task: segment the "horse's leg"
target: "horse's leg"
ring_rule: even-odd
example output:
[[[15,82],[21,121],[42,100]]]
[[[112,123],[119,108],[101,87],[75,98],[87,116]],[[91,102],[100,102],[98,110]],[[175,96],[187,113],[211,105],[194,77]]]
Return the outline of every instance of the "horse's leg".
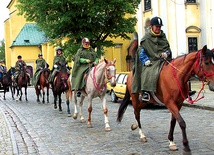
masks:
[[[58,101],[59,99],[59,111],[62,112],[61,101],[62,103],[61,94],[58,94],[59,98]]]
[[[26,103],[28,101],[27,96],[27,85],[25,88],[25,95]]]
[[[68,115],[66,116],[71,117],[70,109],[69,105],[69,101],[70,93],[73,93],[69,91],[71,90],[67,90],[65,95],[66,97],[67,111]]]
[[[174,151],[177,150],[178,150],[178,149],[175,143],[174,144],[174,139],[173,135],[175,126],[176,124],[176,120],[174,116],[172,115],[171,117],[170,128],[168,136],[169,142],[170,143],[169,146],[170,150]]]
[[[91,121],[92,105],[92,97],[90,96],[88,96],[89,101],[88,108],[88,128],[92,128],[93,127]]]
[[[20,89],[20,96],[19,100],[22,101],[22,96],[23,94],[21,86]]]
[[[179,112],[179,108],[177,107],[176,103],[171,103],[173,104],[168,104],[167,108],[169,109],[173,116],[171,122],[171,124],[168,139],[169,137],[170,145],[174,145],[175,147],[175,143],[173,141],[173,133],[175,125],[174,119],[176,119],[181,129],[183,138],[183,144],[184,148],[183,149],[184,153],[182,154],[191,154],[191,149],[190,151],[189,143],[187,138],[186,129],[186,124]]]
[[[73,119],[77,119],[78,115],[77,104],[77,98],[75,94],[76,94],[76,91],[72,91],[74,92],[70,92],[73,94],[74,98],[74,104],[73,102],[74,106],[74,110]]]
[[[12,94],[12,98],[14,101],[14,95],[12,86],[10,86],[11,96]]]
[[[55,93],[53,93],[54,97],[54,109],[57,109],[57,103],[56,105],[57,99],[57,94]]]
[[[132,105],[134,109],[135,118],[137,122],[139,129],[140,140],[143,142],[147,142],[146,136],[144,134],[141,126],[140,117],[140,112],[143,107],[145,107],[146,104],[141,103],[142,101],[139,103],[139,95],[137,94],[133,94],[131,95],[132,97]],[[133,130],[134,126],[133,124],[131,128],[132,128]]]
[[[82,95],[80,101],[79,105],[80,107],[80,121],[81,123],[85,123],[86,122],[82,114],[82,110],[83,102],[85,98],[86,97]]]
[[[47,103],[49,103],[49,86],[47,86]]]
[[[3,99],[6,100],[5,96],[6,92],[6,88],[4,88],[4,95]]]
[[[45,93],[44,88],[45,87],[41,86],[42,94],[43,95],[42,98],[42,102],[44,105],[45,101]]]
[[[40,95],[38,86],[35,86],[36,93],[37,97],[37,102],[40,102],[39,95]]]
[[[106,105],[106,100],[105,95],[100,98],[102,103],[104,115],[105,131],[110,131],[111,129],[109,124],[108,115],[108,109]]]

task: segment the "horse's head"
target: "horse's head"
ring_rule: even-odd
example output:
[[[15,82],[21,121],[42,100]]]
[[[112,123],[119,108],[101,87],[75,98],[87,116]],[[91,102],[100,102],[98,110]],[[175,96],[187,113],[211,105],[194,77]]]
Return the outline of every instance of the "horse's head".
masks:
[[[67,68],[66,64],[62,64],[57,66],[59,66],[59,68],[58,73],[56,77],[55,83],[56,87],[58,85],[61,89],[65,90],[68,89],[67,80],[69,76],[69,73],[67,72]]]
[[[212,91],[214,91],[214,48],[213,50],[207,49],[207,48],[206,44],[198,53],[197,63],[196,64],[195,69],[194,67],[195,72],[199,78],[203,81],[204,81],[208,82],[209,88]]]
[[[105,72],[106,78],[107,78],[111,85],[111,87],[115,87],[116,85],[116,70],[115,65],[116,59],[115,59],[112,61],[111,61],[104,59],[105,63],[106,63]]]

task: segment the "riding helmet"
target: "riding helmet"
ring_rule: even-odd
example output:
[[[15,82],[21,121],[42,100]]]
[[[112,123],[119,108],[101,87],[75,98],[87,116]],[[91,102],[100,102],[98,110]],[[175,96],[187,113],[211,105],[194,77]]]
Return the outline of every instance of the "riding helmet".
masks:
[[[63,51],[61,47],[57,47],[56,50],[56,51],[60,50]]]
[[[23,57],[21,56],[20,54],[17,58],[19,59]]]
[[[82,39],[82,46],[85,48],[89,48],[90,46],[90,40],[89,39],[85,37],[85,38]],[[88,43],[86,46],[85,43]]]
[[[40,54],[39,52],[38,57],[43,56],[41,52]]]
[[[163,26],[162,19],[159,17],[153,17],[150,22],[150,25],[161,26]]]

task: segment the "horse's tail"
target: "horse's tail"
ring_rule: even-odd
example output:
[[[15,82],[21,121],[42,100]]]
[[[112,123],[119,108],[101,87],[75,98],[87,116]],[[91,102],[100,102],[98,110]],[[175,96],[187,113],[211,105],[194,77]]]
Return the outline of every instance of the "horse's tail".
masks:
[[[127,86],[126,88],[126,92],[124,97],[122,101],[118,110],[118,112],[117,121],[120,122],[122,121],[123,115],[124,114],[126,110],[128,105],[129,105],[130,101],[130,94]]]

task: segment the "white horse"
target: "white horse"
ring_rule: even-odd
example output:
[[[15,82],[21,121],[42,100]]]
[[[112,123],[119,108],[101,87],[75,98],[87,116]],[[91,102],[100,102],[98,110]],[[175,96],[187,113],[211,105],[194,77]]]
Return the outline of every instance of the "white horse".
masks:
[[[88,102],[89,100],[88,109],[88,128],[92,128],[91,118],[92,106],[92,99],[98,97],[100,98],[103,107],[105,123],[105,128],[106,132],[111,130],[108,119],[108,110],[106,104],[106,97],[105,99],[106,91],[106,82],[107,84],[108,80],[113,88],[116,84],[116,70],[115,66],[116,58],[112,61],[111,61],[104,59],[104,60],[100,62],[97,66],[92,67],[90,71],[87,76],[85,85],[84,89],[81,94],[80,99],[80,120],[81,122],[85,122],[84,118],[82,114],[82,108],[83,102],[86,96],[88,96]],[[74,111],[73,118],[76,120],[78,116],[77,103],[76,91],[73,91],[74,101]],[[71,78],[71,74],[68,83],[70,84],[70,88],[68,89],[72,90]],[[69,96],[66,97],[67,100],[67,104],[69,104]],[[72,93],[70,93],[70,98],[72,95]]]

